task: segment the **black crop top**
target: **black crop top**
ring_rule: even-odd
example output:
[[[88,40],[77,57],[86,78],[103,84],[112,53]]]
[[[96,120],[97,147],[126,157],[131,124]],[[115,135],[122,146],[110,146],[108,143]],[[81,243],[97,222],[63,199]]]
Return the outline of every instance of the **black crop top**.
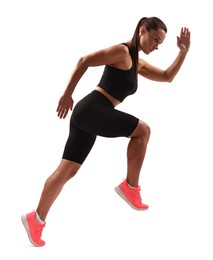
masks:
[[[104,69],[104,71],[98,86],[105,90],[106,92],[121,102],[129,95],[131,95],[135,93],[137,89],[137,84],[138,82],[137,77],[135,74],[135,70],[134,65],[128,70],[119,69],[108,65],[106,65]],[[134,64],[133,61],[133,57],[130,49],[128,45],[124,43],[121,43],[125,45],[129,48],[129,52],[131,56],[132,60],[132,64]]]

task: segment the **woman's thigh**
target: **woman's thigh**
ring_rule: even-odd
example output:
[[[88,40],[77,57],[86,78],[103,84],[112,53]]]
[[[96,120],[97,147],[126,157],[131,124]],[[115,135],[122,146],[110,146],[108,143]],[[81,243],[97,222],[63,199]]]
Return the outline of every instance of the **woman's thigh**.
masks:
[[[128,138],[136,128],[138,124],[139,119],[127,113],[115,109],[108,99],[97,91],[93,92],[80,101],[76,106],[73,112],[72,117],[73,123],[81,130],[91,134],[96,135],[107,137],[119,137],[123,136]]]

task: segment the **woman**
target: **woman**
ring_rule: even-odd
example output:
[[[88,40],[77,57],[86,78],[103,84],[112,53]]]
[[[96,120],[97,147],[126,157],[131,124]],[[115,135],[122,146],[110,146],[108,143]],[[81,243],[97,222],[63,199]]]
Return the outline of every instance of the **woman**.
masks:
[[[116,192],[132,207],[137,210],[145,210],[149,206],[143,203],[140,194],[139,177],[146,150],[150,135],[150,128],[146,123],[133,116],[115,109],[116,106],[128,96],[136,92],[137,88],[137,78],[138,74],[152,80],[162,82],[171,82],[179,71],[182,65],[190,46],[190,33],[188,28],[182,28],[179,37],[177,37],[177,44],[179,52],[176,58],[170,66],[165,70],[155,67],[138,57],[139,50],[147,54],[158,49],[158,46],[164,41],[167,31],[166,25],[157,17],[151,17],[149,18],[143,18],[139,21],[132,39],[124,43],[115,45],[110,47],[90,54],[80,58],[73,72],[68,85],[59,101],[57,109],[57,114],[59,118],[65,118],[70,110],[73,108],[73,102],[72,95],[76,86],[80,79],[89,67],[105,65],[104,71],[100,81],[95,90],[78,102],[73,111],[70,121],[70,131],[64,151],[62,159],[59,165],[52,175],[46,180],[42,194],[36,211],[31,212],[22,216],[22,221],[32,244],[36,246],[42,246],[46,243],[41,239],[42,232],[45,225],[45,220],[50,208],[62,189],[65,183],[69,180],[77,173],[93,146],[97,136],[112,137],[118,137],[123,136],[130,139],[127,150],[127,177],[120,185],[115,188]]]

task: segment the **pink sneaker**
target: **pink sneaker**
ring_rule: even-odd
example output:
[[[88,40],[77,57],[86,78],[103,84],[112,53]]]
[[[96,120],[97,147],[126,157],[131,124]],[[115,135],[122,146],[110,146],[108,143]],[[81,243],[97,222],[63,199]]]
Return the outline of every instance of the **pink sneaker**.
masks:
[[[148,209],[148,205],[142,203],[142,200],[140,194],[140,186],[133,188],[129,186],[126,180],[124,180],[119,186],[115,187],[115,191],[134,209],[137,210],[144,210]]]
[[[42,224],[37,221],[36,218],[36,214],[38,214],[34,211],[25,215],[22,215],[21,218],[23,224],[25,228],[30,241],[34,246],[40,247],[45,245],[45,241],[42,240],[41,237],[43,229],[44,228],[46,223]]]

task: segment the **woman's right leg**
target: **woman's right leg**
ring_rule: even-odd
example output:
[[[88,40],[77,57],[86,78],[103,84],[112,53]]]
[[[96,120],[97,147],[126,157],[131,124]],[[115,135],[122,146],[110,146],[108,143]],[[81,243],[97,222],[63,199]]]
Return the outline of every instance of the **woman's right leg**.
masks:
[[[77,173],[93,146],[96,139],[96,136],[83,131],[76,127],[73,122],[71,117],[70,124],[70,131],[69,136],[66,143],[62,159],[59,165],[52,175],[49,176],[45,183],[37,209],[37,213],[42,221],[45,221],[47,215],[50,208],[62,189],[65,183],[73,177]]]
[[[42,221],[45,221],[50,208],[55,200],[58,196],[66,182],[72,178],[77,172],[80,168],[81,166],[82,165],[73,161],[62,159],[59,165],[52,175],[49,176],[46,181],[42,192],[38,206],[36,210],[39,216]]]
[[[43,229],[45,225],[45,220],[50,209],[52,205],[58,196],[66,182],[72,178],[77,172],[80,168],[93,146],[96,139],[96,136],[83,131],[76,127],[73,123],[71,118],[70,123],[70,132],[64,151],[62,159],[59,165],[55,171],[48,177],[46,181],[38,204],[37,210],[24,215],[23,214],[21,218],[24,226],[27,232],[27,234],[31,243],[36,246],[44,246],[45,242],[41,238]]]
[[[45,246],[45,241],[41,239],[43,229],[45,226],[45,220],[47,215],[50,208],[62,189],[65,183],[76,174],[79,169],[81,165],[75,162],[67,160],[62,159],[59,165],[52,175],[46,180],[40,199],[37,210],[21,216],[22,222],[25,228],[30,241],[34,246]]]

